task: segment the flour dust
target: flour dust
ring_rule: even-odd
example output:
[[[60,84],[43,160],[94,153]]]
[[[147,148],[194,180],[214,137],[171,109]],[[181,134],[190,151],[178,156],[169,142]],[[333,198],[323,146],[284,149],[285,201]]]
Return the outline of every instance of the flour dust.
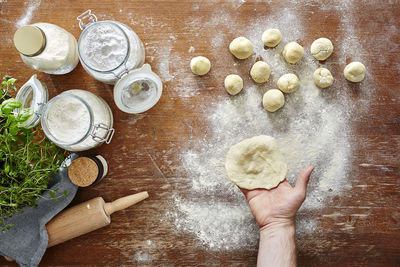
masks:
[[[309,184],[308,195],[297,216],[297,234],[306,235],[321,231],[317,223],[308,215],[323,208],[335,197],[352,188],[347,177],[350,167],[350,160],[352,153],[350,119],[355,108],[341,76],[336,78],[334,85],[326,89],[320,89],[315,86],[312,79],[313,71],[321,65],[311,55],[308,47],[305,47],[305,55],[300,63],[293,65],[285,63],[281,55],[284,45],[289,42],[304,39],[304,23],[295,10],[286,7],[271,12],[272,15],[254,18],[248,28],[245,36],[251,40],[255,47],[253,58],[237,65],[249,64],[248,70],[257,59],[265,60],[271,67],[272,73],[269,81],[263,85],[248,83],[239,95],[220,98],[211,104],[205,113],[211,133],[201,140],[193,140],[181,154],[182,179],[191,184],[191,199],[175,194],[174,199],[176,210],[167,212],[178,232],[188,233],[195,236],[206,248],[213,250],[229,250],[255,246],[258,241],[258,228],[249,209],[244,197],[238,188],[228,180],[224,165],[226,153],[231,146],[244,139],[259,135],[269,135],[275,137],[288,163],[288,181],[293,185],[300,170],[307,165],[312,164],[316,167]],[[300,88],[292,94],[285,94],[285,106],[275,113],[267,113],[261,105],[262,95],[269,89],[276,88],[276,82],[284,73],[294,73],[300,78]],[[277,28],[281,30],[283,37],[282,43],[275,48],[265,50],[260,37],[266,28]],[[221,26],[221,34],[212,38],[213,44],[210,49],[221,52],[226,48],[230,41],[223,32],[225,28]],[[229,26],[234,29],[237,23],[228,13],[216,12],[210,22],[229,20]],[[343,38],[343,43],[335,53],[348,53],[355,45],[354,38]],[[353,22],[345,16],[352,15],[348,12],[341,18],[347,23]],[[356,35],[356,31],[351,29],[343,33]],[[247,74],[239,72],[240,66],[234,66],[242,76]],[[344,60],[336,64],[346,65]],[[348,7],[335,6],[339,9]]]
[[[25,2],[25,6],[27,6],[26,10],[25,11],[21,16],[16,23],[17,28],[19,28],[25,25],[26,25],[30,24],[34,12],[40,5],[41,1],[39,0],[30,0]]]

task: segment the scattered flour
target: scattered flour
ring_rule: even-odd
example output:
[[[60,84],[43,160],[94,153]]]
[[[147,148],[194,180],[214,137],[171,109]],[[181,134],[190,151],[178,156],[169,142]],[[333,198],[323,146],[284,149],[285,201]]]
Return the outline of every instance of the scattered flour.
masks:
[[[134,257],[136,262],[140,264],[150,264],[152,261],[152,256],[148,253],[144,251],[138,251],[136,252]]]
[[[295,65],[288,64],[283,60],[281,53],[285,44],[291,41],[304,42],[304,28],[302,18],[297,15],[296,10],[284,7],[279,10],[272,10],[268,16],[255,18],[244,33],[255,44],[255,52],[252,59],[235,64],[230,68],[236,68],[239,74],[243,66],[250,68],[251,64],[261,58],[270,64],[272,71],[271,79],[264,85],[247,84],[242,93],[237,96],[216,99],[205,112],[210,131],[203,140],[192,140],[181,155],[182,167],[182,179],[187,179],[192,187],[190,200],[176,193],[174,199],[177,210],[167,212],[178,232],[185,232],[193,235],[208,248],[214,250],[228,250],[257,245],[258,239],[258,228],[240,190],[227,179],[224,163],[226,154],[230,146],[246,138],[263,134],[275,136],[287,160],[289,171],[287,179],[293,185],[300,170],[308,164],[316,166],[309,185],[308,195],[297,216],[297,234],[304,235],[321,231],[317,223],[310,215],[313,211],[317,211],[328,204],[333,198],[351,187],[347,175],[350,169],[351,145],[352,132],[349,123],[355,107],[350,100],[347,85],[337,76],[338,81],[332,86],[322,90],[316,87],[312,79],[313,72],[320,65],[311,55],[306,45],[305,55],[301,62]],[[300,88],[294,93],[285,95],[285,106],[278,112],[268,113],[262,108],[261,101],[263,93],[268,89],[275,88],[278,77],[289,72],[295,73],[300,79]],[[222,52],[230,41],[226,36],[238,24],[228,13],[219,11],[214,13],[210,23],[229,21],[229,25],[222,23],[212,41],[212,50]],[[275,48],[265,50],[260,37],[264,30],[273,27],[279,28],[283,36],[282,43]],[[356,39],[347,37],[348,34],[358,35],[350,28],[344,32],[343,42],[336,53],[350,53],[362,57],[359,53],[353,52],[359,49]],[[348,17],[352,13],[348,12],[341,15],[342,24],[353,23]],[[339,12],[348,6],[334,6]],[[343,57],[337,64],[346,65]],[[201,21],[195,21],[197,25],[202,25]],[[358,105],[366,104],[361,101]]]
[[[28,0],[30,1],[26,1],[25,6],[28,6],[25,12],[19,19],[16,23],[16,27],[19,28],[30,23],[34,12],[40,5],[41,1],[39,0]]]

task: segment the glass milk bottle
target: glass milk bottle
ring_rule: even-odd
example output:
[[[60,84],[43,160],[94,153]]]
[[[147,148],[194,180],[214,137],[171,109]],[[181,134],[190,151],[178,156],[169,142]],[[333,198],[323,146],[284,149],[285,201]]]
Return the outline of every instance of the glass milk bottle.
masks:
[[[96,16],[89,9],[77,18],[82,32],[78,42],[78,51],[81,63],[85,70],[94,78],[102,82],[110,84],[115,84],[114,89],[114,100],[119,109],[127,113],[140,113],[149,109],[155,105],[161,97],[162,91],[162,84],[161,80],[151,69],[150,65],[144,64],[145,56],[145,52],[142,42],[133,30],[127,26],[117,21],[98,21]]]
[[[77,65],[79,61],[77,46],[77,42],[74,36],[59,26],[48,23],[36,23],[31,25],[23,26],[16,31],[14,35],[14,45],[19,52],[24,63],[33,69],[50,74],[65,74],[71,72]]]
[[[44,134],[56,145],[69,151],[83,151],[97,147],[104,143],[110,143],[114,133],[113,124],[113,117],[111,109],[103,99],[90,92],[76,89],[65,91],[48,101],[48,92],[46,86],[43,84],[33,75],[30,80],[23,85],[18,92],[16,98],[22,103],[24,108],[32,108],[35,114],[25,123],[24,127],[28,128],[36,126],[40,121]]]

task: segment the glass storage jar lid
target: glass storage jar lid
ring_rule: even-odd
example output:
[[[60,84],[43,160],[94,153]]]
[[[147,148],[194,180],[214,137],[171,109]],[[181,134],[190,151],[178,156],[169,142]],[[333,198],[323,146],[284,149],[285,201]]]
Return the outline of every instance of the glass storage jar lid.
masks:
[[[127,113],[140,113],[146,111],[155,105],[161,97],[162,91],[162,83],[160,78],[153,72],[152,72],[149,64],[144,64],[141,68],[133,70],[126,74],[115,84],[114,91],[114,100],[119,109]]]
[[[31,128],[36,126],[39,123],[44,106],[48,103],[48,91],[47,87],[38,80],[36,74],[34,74],[19,90],[15,98],[22,103],[22,108],[15,111],[20,112],[24,108],[31,108],[34,112],[33,116],[26,121],[23,126],[27,128]]]

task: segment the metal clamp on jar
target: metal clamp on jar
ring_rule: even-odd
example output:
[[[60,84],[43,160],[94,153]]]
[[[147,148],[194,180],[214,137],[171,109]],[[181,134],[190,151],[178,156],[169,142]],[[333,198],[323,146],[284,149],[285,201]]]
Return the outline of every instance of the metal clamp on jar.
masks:
[[[35,74],[20,89],[17,94],[16,99],[22,103],[24,108],[31,108],[35,115],[25,122],[24,126],[28,128],[36,126],[40,122],[46,137],[58,146],[69,151],[84,151],[98,146],[105,142],[109,144],[114,134],[112,112],[107,103],[101,98],[87,91],[74,89],[66,91],[48,101],[48,92],[47,87],[38,80]]]
[[[145,51],[142,42],[133,30],[124,24],[116,21],[97,21],[97,17],[89,10],[77,17],[82,33],[78,42],[78,52],[81,63],[85,70],[94,78],[102,82],[110,84],[115,84],[114,91],[114,98],[118,108],[127,113],[138,113],[146,111],[155,105],[161,97],[162,91],[162,84],[161,80],[151,69],[150,65],[144,64],[145,56]]]

